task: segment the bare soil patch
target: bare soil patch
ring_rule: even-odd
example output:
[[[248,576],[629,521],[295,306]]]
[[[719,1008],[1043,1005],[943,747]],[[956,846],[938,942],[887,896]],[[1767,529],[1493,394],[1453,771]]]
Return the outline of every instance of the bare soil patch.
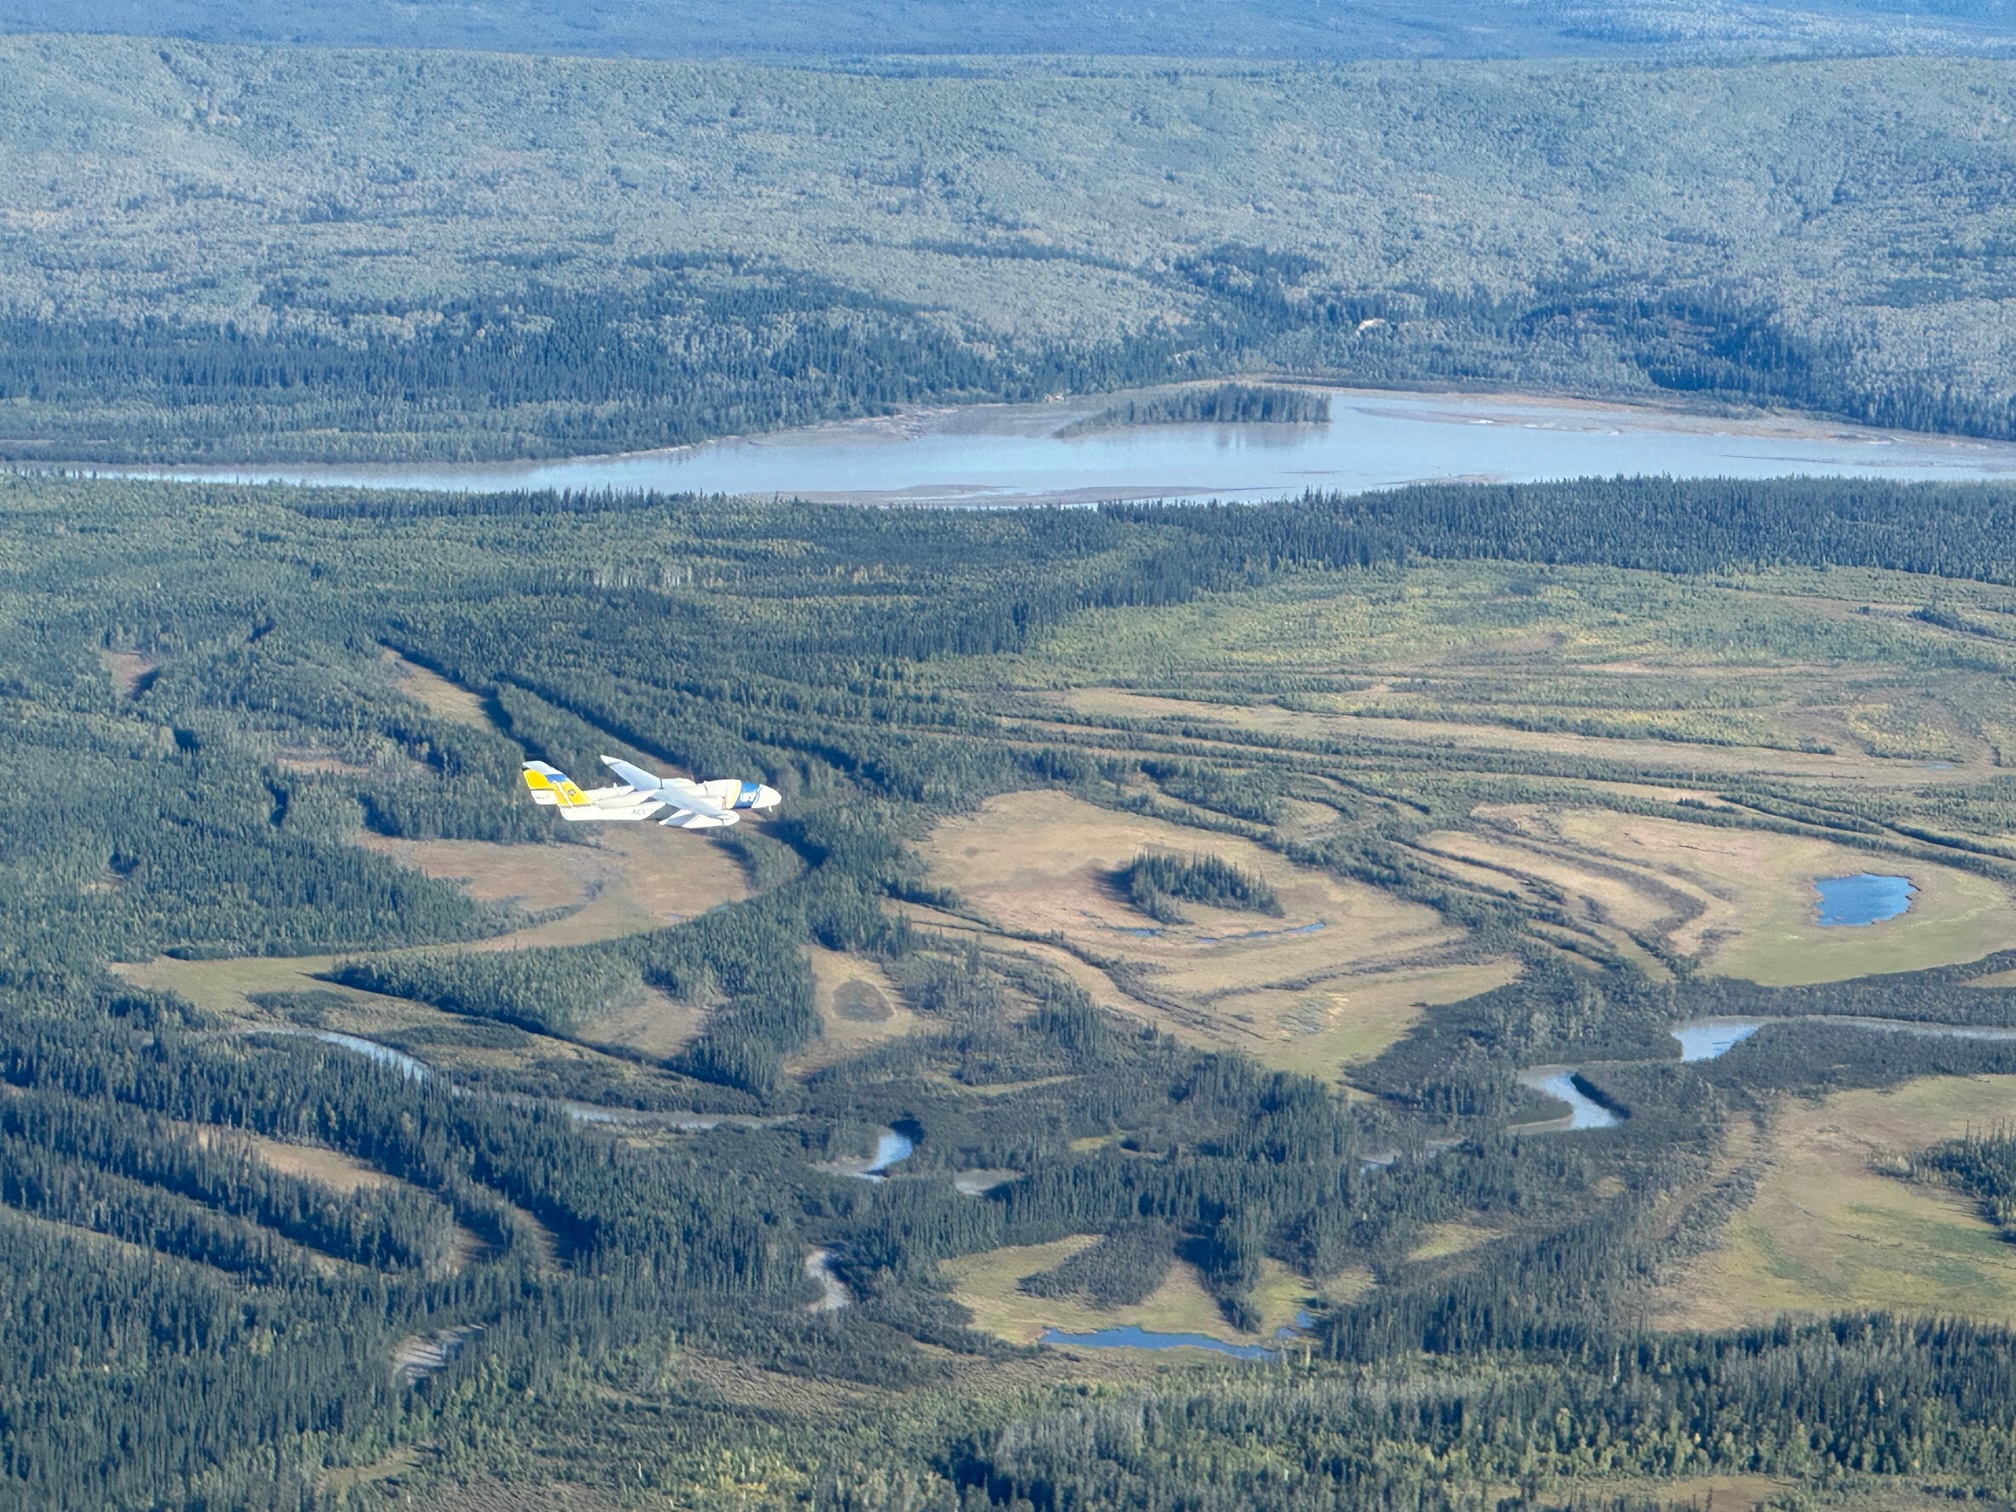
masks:
[[[121,693],[130,698],[138,697],[145,690],[161,663],[133,652],[100,651],[97,658]]]

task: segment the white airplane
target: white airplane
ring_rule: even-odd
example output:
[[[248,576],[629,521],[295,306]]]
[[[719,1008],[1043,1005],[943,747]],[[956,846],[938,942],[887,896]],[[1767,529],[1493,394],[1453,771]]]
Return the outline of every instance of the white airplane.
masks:
[[[601,759],[622,785],[583,792],[566,774],[540,760],[523,763],[523,780],[535,803],[558,808],[561,819],[572,821],[641,821],[670,810],[655,821],[664,826],[693,830],[722,828],[739,823],[743,811],[771,810],[781,802],[781,794],[767,785],[730,779],[699,783],[679,778],[660,778],[624,761],[604,755]]]

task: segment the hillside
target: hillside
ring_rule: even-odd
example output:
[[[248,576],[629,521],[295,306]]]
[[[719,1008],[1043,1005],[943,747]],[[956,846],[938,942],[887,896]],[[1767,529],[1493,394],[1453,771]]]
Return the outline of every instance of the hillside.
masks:
[[[0,45],[0,301],[6,310],[0,442],[21,457],[487,455],[643,446],[938,398],[1020,397],[1268,367],[1376,384],[1432,380],[1789,404],[1888,423],[2006,435],[2011,394],[2010,179],[2016,84],[2000,64],[1933,58],[1686,67],[1561,62],[1316,65],[985,60],[950,72],[239,48],[107,39],[27,38]]]

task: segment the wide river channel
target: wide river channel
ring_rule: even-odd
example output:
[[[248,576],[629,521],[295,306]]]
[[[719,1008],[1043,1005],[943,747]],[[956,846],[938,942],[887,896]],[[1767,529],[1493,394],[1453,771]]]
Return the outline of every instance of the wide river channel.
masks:
[[[2016,476],[2016,445],[1855,427],[1802,417],[1716,417],[1651,407],[1514,397],[1336,390],[1328,423],[1140,426],[1064,436],[1057,432],[1115,402],[1110,395],[1035,405],[937,408],[654,452],[521,463],[308,465],[258,464],[177,468],[86,468],[110,475],[452,490],[573,489],[800,497],[834,503],[992,506],[1156,498],[1259,500],[1315,489],[1357,491],[1435,480],[1527,481],[1615,475],[1771,477],[1801,474],[1974,481]]]

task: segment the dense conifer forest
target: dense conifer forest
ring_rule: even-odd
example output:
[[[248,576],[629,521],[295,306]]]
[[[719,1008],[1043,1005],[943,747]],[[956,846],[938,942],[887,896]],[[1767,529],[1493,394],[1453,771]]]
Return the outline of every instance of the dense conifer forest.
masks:
[[[1789,61],[1718,62],[1706,37],[1637,62],[1181,62],[1078,56],[800,66],[444,52],[356,51],[75,36],[0,40],[0,456],[58,461],[513,459],[658,447],[924,403],[1034,399],[1260,373],[1338,384],[1530,389],[1703,406],[1793,408],[1877,425],[2011,437],[2009,223],[2008,69],[1983,57],[1834,57],[1814,33]],[[1610,6],[1569,28],[1590,49],[1625,22]],[[1341,8],[1284,18],[1272,21],[1352,37]],[[401,7],[421,32],[466,7]],[[1844,24],[1838,6],[1795,27]]]
[[[1713,1474],[1768,1477],[1786,1498],[2015,1494],[2010,1334],[1996,1316],[1824,1307],[1835,1316],[1718,1329],[1658,1313],[1680,1272],[1716,1253],[1768,1174],[1756,1145],[1802,1100],[2016,1075],[2016,1042],[1860,1029],[1844,1019],[2016,1027],[2008,942],[1967,934],[1943,956],[1764,986],[1664,924],[1593,912],[1483,852],[1520,803],[1754,845],[1824,845],[1925,878],[1924,915],[2016,880],[2007,780],[1988,757],[1947,773],[1888,725],[1855,768],[1905,773],[1889,785],[1801,779],[1796,762],[1851,759],[1811,734],[1720,767],[1741,719],[1669,706],[1649,738],[1614,740],[1567,662],[1534,662],[1500,710],[1445,659],[1400,688],[1349,670],[1350,637],[1275,663],[1242,662],[1234,619],[1259,614],[1273,646],[1312,605],[1371,603],[1366,646],[1431,592],[1478,592],[1447,624],[1575,611],[1588,626],[1662,635],[1806,667],[1900,657],[1997,741],[2016,551],[2007,490],[1882,484],[1626,481],[1318,496],[1272,505],[961,514],[612,496],[371,494],[8,477],[0,482],[0,743],[11,779],[0,802],[0,1271],[14,1347],[0,1355],[0,1505],[34,1507],[462,1505],[565,1487],[621,1505],[901,1508],[1630,1505]],[[1302,921],[1299,887],[1338,887],[1425,921],[1416,969],[1496,972],[1346,1057],[1295,1069],[1212,1005],[1096,946],[991,916],[931,858],[939,831],[1032,792],[1103,822],[1167,825],[1188,839],[1098,883],[1140,926],[1318,939],[1371,925]],[[589,774],[601,753],[777,785],[784,809],[721,842],[657,829],[638,837],[680,869],[648,914],[593,930],[589,902],[546,910],[455,881],[501,859],[556,875],[601,853],[517,793],[522,758]],[[983,1305],[1124,1310],[1182,1282],[1213,1326],[1272,1354],[1214,1363],[1032,1345],[989,1323]],[[1894,1181],[2008,1227],[2008,1137],[1993,1123],[1897,1158]],[[1526,1070],[1561,1063],[1618,1122],[1567,1134]],[[1670,1028],[1718,1015],[1771,1021],[1723,1057],[1683,1064]],[[1217,616],[1184,664],[1140,638],[1184,615]],[[624,1040],[607,1029],[637,1007],[692,1027],[676,1044]],[[972,1267],[1025,1252],[1036,1258],[984,1303]],[[913,1144],[882,1181],[858,1175],[883,1129]],[[1312,1299],[1288,1337],[1272,1338],[1285,1277]],[[833,999],[834,962],[879,986]],[[1849,608],[1794,624],[1831,591]]]

